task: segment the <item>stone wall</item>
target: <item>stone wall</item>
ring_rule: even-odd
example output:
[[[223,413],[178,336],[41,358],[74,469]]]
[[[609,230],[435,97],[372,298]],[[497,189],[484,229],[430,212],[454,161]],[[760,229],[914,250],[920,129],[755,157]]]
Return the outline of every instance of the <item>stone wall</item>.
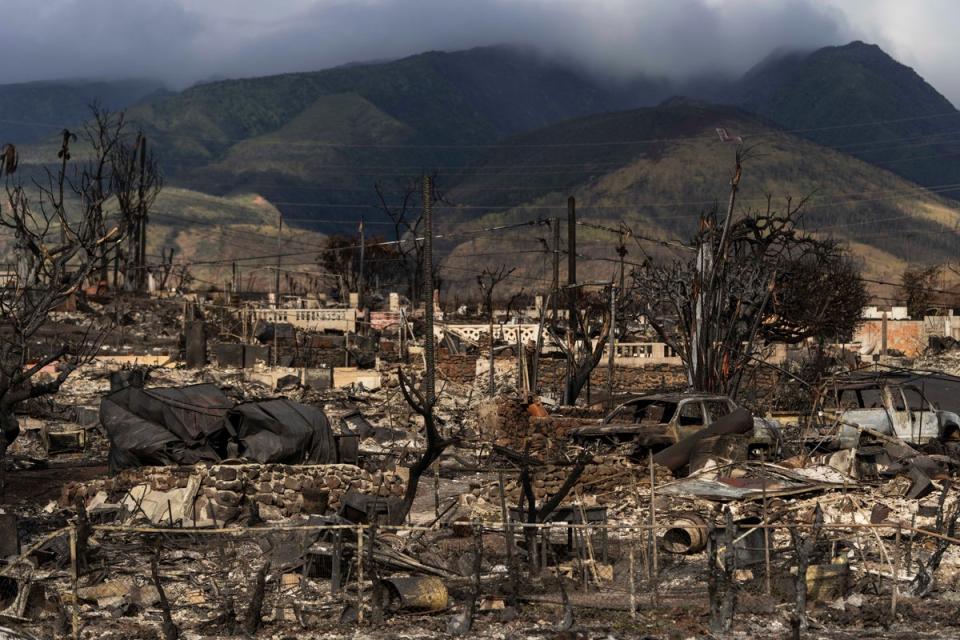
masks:
[[[556,415],[535,415],[520,398],[500,396],[496,400],[483,402],[478,409],[479,417],[478,426],[483,436],[492,440],[495,444],[513,449],[518,452],[525,451],[528,444],[530,454],[543,457],[547,459],[562,458],[569,444],[569,429],[595,423],[603,416],[599,415],[572,416]]]
[[[668,363],[652,363],[642,367],[614,367],[614,392],[619,393],[631,393],[640,394],[660,391],[681,390],[686,387],[686,376],[682,366]],[[489,369],[484,357],[471,354],[450,354],[444,349],[438,349],[437,366],[441,376],[451,381],[463,384],[475,382],[478,360],[483,360],[479,367],[485,371]],[[539,375],[541,386],[544,390],[557,391],[561,390],[566,369],[566,360],[548,358],[540,360]],[[605,361],[592,372],[591,385],[598,393],[605,392],[608,374]],[[516,369],[516,358],[512,356],[506,357],[497,356],[495,364],[497,371],[512,371]]]
[[[65,506],[73,503],[77,496],[87,501],[103,491],[108,502],[124,502],[127,492],[144,484],[148,492],[139,491],[138,496],[150,494],[152,502],[161,496],[151,494],[171,493],[171,498],[182,502],[174,511],[200,525],[204,523],[222,525],[237,519],[243,513],[251,514],[255,503],[262,520],[275,521],[301,513],[317,514],[334,513],[340,508],[342,497],[349,491],[386,496],[402,496],[406,483],[398,474],[391,472],[370,473],[354,465],[279,465],[242,464],[186,467],[149,467],[125,470],[114,477],[83,483],[70,483],[65,486],[60,501]]]
[[[664,391],[683,390],[687,385],[685,371],[681,365],[660,363],[641,368],[635,367],[614,367],[614,393],[622,393],[643,394]],[[562,389],[566,368],[566,360],[558,359],[541,360],[539,375],[543,389]],[[591,374],[591,388],[598,393],[605,392],[608,375],[608,370],[604,361]]]
[[[469,384],[473,382],[476,376],[476,366],[477,356],[466,354],[451,354],[445,349],[441,349],[437,351],[437,360],[436,362],[439,375],[443,378],[459,384]]]
[[[635,367],[614,367],[613,389],[615,393],[633,393],[640,394],[664,391],[683,390],[688,386],[685,371],[682,365],[661,363],[649,365],[641,368]],[[591,384],[594,390],[602,391],[606,389],[608,377],[608,369],[605,363],[601,363],[591,374]]]
[[[224,521],[237,517],[244,505],[253,502],[257,503],[260,517],[267,521],[276,520],[302,513],[317,513],[336,512],[341,505],[341,499],[349,490],[364,494],[403,495],[404,484],[396,474],[383,475],[379,473],[372,475],[359,467],[351,465],[250,465],[221,465],[210,467],[202,481],[197,503],[198,513],[207,503]]]

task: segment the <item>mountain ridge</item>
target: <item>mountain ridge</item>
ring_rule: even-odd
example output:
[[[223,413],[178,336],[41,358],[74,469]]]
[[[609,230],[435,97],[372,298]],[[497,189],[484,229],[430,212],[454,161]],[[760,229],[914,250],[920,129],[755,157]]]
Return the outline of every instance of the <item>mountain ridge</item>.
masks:
[[[943,259],[954,246],[935,237],[937,228],[947,238],[957,230],[930,221],[933,210],[952,220],[953,205],[936,194],[953,195],[950,184],[960,185],[960,162],[940,159],[922,166],[911,149],[951,151],[948,130],[933,121],[944,108],[950,118],[957,110],[910,68],[895,62],[877,46],[858,42],[807,52],[786,52],[768,57],[726,88],[725,106],[710,106],[689,83],[690,97],[676,96],[674,84],[652,77],[619,84],[598,80],[565,64],[514,48],[480,48],[457,52],[428,52],[396,60],[343,66],[321,71],[211,82],[140,102],[129,109],[130,122],[142,128],[163,162],[171,185],[220,196],[255,192],[272,203],[291,223],[328,232],[354,230],[361,216],[372,224],[388,224],[373,186],[378,183],[392,202],[424,172],[434,172],[455,206],[442,209],[450,223],[512,217],[511,209],[564,198],[589,184],[604,186],[599,198],[623,206],[610,189],[619,184],[640,202],[704,202],[724,197],[723,179],[731,159],[708,145],[719,144],[717,129],[724,129],[732,140],[742,136],[748,149],[759,141],[775,140],[760,180],[777,195],[802,196],[819,186],[832,192],[859,190],[866,194],[893,190],[911,194],[914,203],[908,211],[862,202],[837,209],[847,223],[868,225],[879,218],[870,208],[913,219],[918,231],[935,238],[931,245],[906,235],[873,243],[846,237],[895,262]],[[923,181],[930,193],[895,176],[891,171]],[[689,181],[671,164],[682,156],[688,165]],[[831,223],[822,215],[810,216],[820,226]],[[630,171],[646,177],[647,183],[636,182]],[[534,141],[537,148],[525,148],[521,141]]]
[[[743,137],[743,179],[738,195],[738,216],[766,206],[768,194],[774,207],[783,207],[788,196],[796,203],[807,196],[805,224],[810,231],[856,246],[869,274],[895,279],[897,269],[910,262],[943,262],[960,254],[960,204],[930,192],[887,171],[795,135],[777,129],[737,107],[675,104],[585,117],[508,139],[502,148],[490,151],[473,175],[447,193],[453,203],[445,213],[449,232],[465,225],[484,228],[513,224],[536,217],[565,217],[567,196],[576,195],[578,217],[585,223],[615,229],[622,222],[646,236],[668,241],[685,241],[693,235],[698,214],[727,201],[736,145],[722,140],[716,130]],[[523,180],[525,170],[534,171],[547,152],[556,161],[580,167],[580,173],[544,176]],[[614,237],[601,231],[599,236],[584,241],[605,261],[615,261]],[[587,142],[613,139],[614,135],[637,143],[619,145],[615,152]],[[566,139],[572,144],[560,153],[542,145],[553,139]],[[516,184],[515,191],[493,190],[493,185]],[[498,169],[508,157],[513,161],[509,168]],[[520,245],[530,246],[531,237],[523,237]],[[470,207],[458,208],[457,202],[468,202]]]
[[[35,143],[63,128],[81,124],[90,118],[90,107],[94,102],[112,110],[125,109],[148,97],[160,95],[165,89],[161,82],[144,79],[131,79],[115,81],[81,80],[41,81],[0,85],[0,143],[11,142],[21,145]]]
[[[846,45],[822,48],[806,54],[794,53],[763,62],[747,72],[733,89],[732,102],[787,129],[800,130],[801,134],[819,143],[848,153],[925,186],[960,185],[960,114],[953,104],[911,68],[896,61],[876,45],[855,41]],[[960,198],[960,188],[945,192],[949,197]]]

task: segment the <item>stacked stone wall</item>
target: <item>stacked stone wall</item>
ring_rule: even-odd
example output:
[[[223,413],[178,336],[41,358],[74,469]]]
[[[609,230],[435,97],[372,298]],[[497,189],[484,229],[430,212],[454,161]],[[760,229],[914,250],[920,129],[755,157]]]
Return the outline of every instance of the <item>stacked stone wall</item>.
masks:
[[[372,473],[353,465],[321,465],[242,464],[186,467],[148,467],[125,470],[114,477],[82,483],[71,483],[65,486],[60,501],[63,506],[71,505],[77,497],[87,500],[104,491],[110,502],[122,502],[127,491],[144,484],[153,492],[164,492],[193,486],[197,488],[192,505],[184,512],[197,514],[197,519],[209,517],[219,523],[231,522],[245,511],[252,512],[255,503],[261,518],[267,521],[278,520],[301,513],[317,514],[334,513],[340,508],[343,496],[349,491],[386,497],[402,495],[406,484],[399,474],[391,472]]]

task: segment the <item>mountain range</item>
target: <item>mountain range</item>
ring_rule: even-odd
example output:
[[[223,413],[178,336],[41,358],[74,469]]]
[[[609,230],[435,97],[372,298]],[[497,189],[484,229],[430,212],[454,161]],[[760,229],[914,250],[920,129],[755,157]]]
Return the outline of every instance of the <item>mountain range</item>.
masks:
[[[354,233],[361,215],[382,234],[392,234],[373,187],[378,183],[390,204],[398,204],[423,172],[433,172],[446,197],[438,207],[438,225],[449,232],[563,215],[567,195],[576,195],[582,221],[602,225],[629,224],[661,238],[687,238],[699,211],[725,197],[737,137],[747,151],[741,208],[763,206],[769,193],[774,201],[809,196],[808,228],[847,240],[873,273],[891,275],[907,263],[945,261],[958,256],[960,177],[960,113],[919,75],[872,45],[858,42],[807,52],[776,52],[739,78],[679,83],[656,77],[603,78],[519,47],[490,47],[454,52],[429,52],[394,61],[350,65],[322,71],[212,82],[171,93],[145,82],[103,83],[104,103],[127,110],[129,119],[142,129],[161,158],[170,186],[218,197],[255,194],[276,207],[289,224],[326,232]],[[0,135],[40,144],[57,129],[43,124],[81,122],[76,106],[90,99],[90,84],[0,85],[0,120],[7,122]],[[445,243],[453,261],[471,252],[501,262],[517,243],[537,242],[538,227],[531,237],[515,232],[503,243],[493,233]],[[611,237],[585,230],[585,241],[610,251]]]
[[[82,80],[35,82],[0,85],[0,141],[22,145],[38,142],[65,127],[77,125],[89,118],[91,105],[97,103],[111,110],[121,110],[149,97],[157,98],[169,93],[158,81],[136,79],[117,81],[86,81]]]

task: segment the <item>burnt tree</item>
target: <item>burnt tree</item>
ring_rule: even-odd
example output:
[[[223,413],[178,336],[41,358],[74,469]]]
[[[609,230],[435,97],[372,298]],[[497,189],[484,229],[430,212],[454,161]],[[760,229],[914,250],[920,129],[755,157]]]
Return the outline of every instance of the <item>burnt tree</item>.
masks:
[[[677,352],[685,365],[689,386],[699,391],[737,394],[740,380],[762,345],[769,342],[799,343],[809,338],[846,339],[852,334],[867,298],[859,270],[836,241],[817,239],[801,230],[804,200],[786,199],[785,210],[775,211],[768,196],[766,210],[747,212],[739,217],[734,214],[741,173],[742,153],[738,150],[728,207],[722,216],[716,207],[701,215],[698,230],[683,257],[659,264],[649,260],[633,270],[630,311],[645,318],[664,342]]]
[[[435,388],[435,354],[434,319],[434,303],[433,299],[434,281],[432,220],[433,186],[431,176],[424,176],[422,193],[424,229],[425,238],[423,254],[424,288],[422,298],[424,306],[425,325],[424,337],[425,372],[419,389],[407,378],[402,369],[398,369],[399,385],[403,396],[412,410],[423,418],[426,444],[424,450],[409,471],[409,477],[400,514],[400,519],[405,518],[411,509],[415,499],[420,479],[424,472],[436,461],[452,441],[443,438],[439,431],[434,410],[437,400]]]
[[[378,283],[382,286],[401,284],[406,276],[399,267],[405,260],[396,247],[381,237],[375,237],[365,242],[363,261],[364,278],[361,279],[361,249],[359,239],[351,236],[336,234],[327,237],[323,243],[324,248],[318,258],[318,264],[331,274],[336,274],[339,280],[338,284],[341,290],[341,299],[346,300],[350,291],[359,291],[362,281]]]
[[[72,147],[79,137],[64,129],[55,163],[34,169],[40,176],[18,181],[16,147],[4,145],[0,159],[0,176],[5,179],[6,196],[0,210],[0,226],[12,236],[15,261],[0,289],[0,470],[7,449],[20,433],[15,411],[22,402],[57,392],[73,371],[96,355],[110,325],[109,318],[92,319],[83,332],[65,337],[56,334],[57,344],[36,346],[50,314],[80,292],[89,280],[102,276],[104,264],[126,238],[130,220],[124,207],[131,204],[145,212],[153,200],[140,200],[141,184],[159,184],[159,176],[141,174],[156,171],[155,162],[138,160],[141,147],[127,135],[122,116],[95,109],[93,123],[85,130],[80,159],[74,159]],[[54,373],[41,375],[50,366],[56,367]]]
[[[492,397],[495,392],[494,340],[494,320],[493,297],[495,288],[515,271],[515,267],[508,269],[503,265],[496,269],[485,268],[477,277],[477,282],[482,296],[484,312],[488,315],[489,325],[489,393]]]
[[[936,295],[941,291],[937,288],[943,267],[937,265],[923,267],[917,266],[907,266],[901,276],[900,292],[905,300],[909,315],[917,320],[927,315],[934,315],[941,306],[941,296]]]
[[[580,450],[576,458],[565,465],[568,469],[567,476],[553,495],[546,497],[541,504],[537,504],[531,469],[545,466],[544,462],[530,455],[529,442],[522,453],[494,444],[494,451],[508,460],[520,470],[518,479],[521,489],[520,499],[517,505],[521,520],[530,525],[543,524],[550,517],[576,485],[588,465],[593,462],[593,455],[587,450]],[[526,526],[523,531],[526,544],[530,569],[535,572],[539,569],[539,564],[536,550],[537,530],[535,526]]]
[[[579,295],[576,311],[568,321],[573,325],[567,333],[567,339],[565,344],[558,342],[562,347],[567,359],[567,373],[564,391],[564,403],[573,405],[588,382],[593,371],[602,359],[611,327],[611,316],[609,306],[606,302],[608,294],[602,294],[598,296],[588,295]]]
[[[488,315],[492,326],[494,309],[493,308],[493,298],[495,289],[498,285],[509,277],[516,269],[515,267],[508,269],[502,265],[495,269],[484,268],[477,276],[477,283],[480,290],[484,313]]]
[[[162,176],[156,157],[147,150],[147,138],[139,131],[132,143],[123,142],[110,147],[111,181],[113,199],[126,231],[128,248],[126,252],[121,252],[123,265],[125,287],[129,290],[145,291],[147,282],[146,243],[149,213],[163,186]],[[121,138],[125,124],[122,113],[115,117],[116,122],[111,125],[109,114],[103,126],[113,126],[115,137]],[[110,142],[101,140],[97,143],[103,147]]]
[[[416,462],[410,467],[409,478],[403,499],[402,515],[405,517],[412,507],[421,477],[440,456],[443,452],[453,441],[443,438],[439,430],[433,409],[436,402],[424,388],[419,388],[404,374],[403,370],[398,368],[399,385],[404,398],[410,407],[424,419],[424,425],[425,447]]]
[[[424,270],[426,244],[424,235],[426,226],[423,211],[426,200],[421,185],[426,181],[429,185],[429,201],[434,202],[444,202],[443,195],[436,186],[436,175],[425,175],[408,183],[395,192],[391,191],[381,183],[374,185],[381,210],[385,212],[393,224],[396,248],[407,277],[408,295],[411,300],[418,300],[422,298],[426,278]],[[430,274],[435,283],[439,284],[439,269],[434,265]],[[389,200],[398,197],[397,201]]]

